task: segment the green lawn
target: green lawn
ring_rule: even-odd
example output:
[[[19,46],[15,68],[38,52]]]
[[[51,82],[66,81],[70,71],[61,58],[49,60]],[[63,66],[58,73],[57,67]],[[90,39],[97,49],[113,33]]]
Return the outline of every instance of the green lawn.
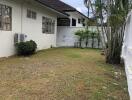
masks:
[[[86,49],[63,48],[58,48],[54,49],[51,49],[42,51],[30,57],[13,57],[6,59],[0,60],[0,100],[129,100],[129,95],[128,97],[126,78],[124,70],[124,68],[120,66],[116,66],[106,64],[104,56],[100,55],[100,50]]]

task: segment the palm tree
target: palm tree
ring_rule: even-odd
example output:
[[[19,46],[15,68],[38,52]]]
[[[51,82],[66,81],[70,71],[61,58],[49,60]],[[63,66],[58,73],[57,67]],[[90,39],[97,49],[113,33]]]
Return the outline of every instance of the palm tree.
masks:
[[[84,33],[85,37],[85,41],[86,39],[85,43],[86,49],[88,47],[90,35],[91,33],[87,28]]]
[[[121,58],[120,57],[121,53],[122,45],[124,34],[124,32],[125,20],[129,10],[129,5],[128,7],[129,1],[130,0],[108,0],[108,4],[106,4],[110,6],[108,7],[107,8],[108,18],[107,22],[108,26],[112,27],[111,28],[111,31],[108,31],[108,38],[107,47],[108,45],[107,49],[106,60],[108,63],[115,63],[113,64],[117,63],[116,64],[120,63]]]
[[[84,0],[84,4],[88,10],[88,14],[87,17],[88,15],[88,20],[89,20],[90,13],[89,15],[90,11],[90,9],[89,0]],[[89,27],[89,23],[87,23],[87,31]],[[90,21],[86,21],[88,22]]]
[[[106,42],[105,38],[106,40],[105,35],[102,27],[102,32],[100,32],[100,27],[99,29],[100,26],[98,22],[98,18],[97,20],[98,17],[96,13],[94,8],[96,8],[92,6],[94,5],[91,0],[84,0],[84,3],[87,8],[87,6],[88,4],[91,9],[95,19],[95,23],[97,27],[97,30],[101,39],[101,44],[102,42],[103,49],[105,49],[105,43],[106,45],[105,41]],[[93,0],[93,1],[94,1],[95,0]]]
[[[85,36],[84,32],[85,34],[84,30],[77,30],[79,31],[75,32],[75,36],[76,34],[79,38],[79,47],[82,48],[82,43],[85,37]]]
[[[101,42],[106,44],[104,48],[105,50],[106,57],[106,61],[109,63],[120,63],[120,56],[122,45],[124,32],[125,20],[126,17],[128,13],[129,9],[129,8],[131,5],[129,7],[129,5],[131,1],[127,0],[95,0],[95,2],[94,6],[95,6],[94,8],[92,3],[91,5],[91,0],[84,0],[85,4],[87,4],[87,2],[89,2],[92,9],[92,11],[97,21],[97,17],[100,21],[101,26],[103,41]],[[107,23],[107,27],[105,26],[104,28],[104,18],[107,18],[106,25]],[[107,17],[103,15],[105,15],[106,13]],[[98,26],[98,21],[97,23],[97,28]],[[104,36],[107,34],[107,37]],[[107,41],[104,39],[107,38]]]

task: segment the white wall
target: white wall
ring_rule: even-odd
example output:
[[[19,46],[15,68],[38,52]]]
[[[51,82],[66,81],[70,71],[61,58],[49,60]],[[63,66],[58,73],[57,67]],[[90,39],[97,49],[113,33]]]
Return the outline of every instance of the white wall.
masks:
[[[0,4],[4,4],[9,6],[12,7],[12,31],[1,31],[0,29],[0,57],[10,56],[11,55],[15,53],[14,44],[14,39],[13,37],[15,32],[20,32],[21,30],[21,22],[20,24],[21,20],[21,12],[20,14],[21,10],[20,6],[22,6],[18,3],[10,2],[5,1],[7,0],[0,0]]]
[[[130,96],[130,100],[132,100],[132,11],[131,11],[128,16],[127,20],[126,25],[124,36],[124,41],[122,49],[122,55],[121,55],[124,60],[125,65],[125,69],[127,77],[128,84],[128,88]]]
[[[14,34],[17,33],[25,33],[27,36],[26,40],[30,40],[31,39],[36,41],[38,45],[38,50],[44,49],[46,48],[50,48],[52,44],[52,46],[56,46],[56,34],[57,28],[55,24],[55,34],[43,34],[42,31],[42,16],[46,16],[51,18],[55,20],[56,22],[57,18],[57,14],[56,14],[48,9],[40,6],[39,4],[33,2],[31,3],[24,3],[22,7],[22,1],[16,1],[18,2],[11,0],[0,0],[0,4],[4,4],[8,6],[12,7],[12,31],[4,31],[0,30],[0,57],[10,56],[14,54],[15,54],[14,39]],[[27,8],[31,9],[32,10],[37,12],[37,18],[36,20],[30,19],[26,17],[27,12]]]
[[[85,30],[85,28],[83,27],[75,27],[63,26],[59,26],[57,29],[57,46],[59,47],[63,46],[64,47],[73,47],[74,45],[74,43],[78,42],[78,38],[79,39],[75,34],[76,31],[81,30]],[[93,31],[97,31],[97,30],[96,26],[92,26],[88,28],[90,29],[89,30]],[[98,48],[97,40],[95,40],[95,42],[94,47],[97,48]],[[88,46],[89,47],[91,47],[92,41],[93,40],[90,40]],[[85,46],[85,43],[82,43],[83,46]]]
[[[59,26],[57,29],[58,33],[57,31],[57,46],[59,47],[64,46],[65,47],[69,47],[74,46],[74,43],[78,41],[78,39],[76,35],[75,34],[76,31],[80,29],[84,29],[85,28],[81,28],[77,27],[79,28],[74,27],[64,26]]]
[[[40,7],[38,8],[39,5],[32,5],[30,6],[26,4],[24,4],[23,13],[23,21],[22,28],[23,32],[21,33],[25,33],[27,36],[27,40],[29,40],[31,39],[35,40],[38,45],[38,50],[47,49],[45,48],[50,48],[51,46],[51,45],[55,47],[56,45],[56,35],[57,31],[56,33],[57,29],[57,16],[52,12],[43,8],[42,6],[42,8]],[[42,16],[45,16],[54,20],[55,20],[56,24],[55,22],[55,33],[53,34],[48,34],[42,33]],[[37,18],[36,20],[30,19],[25,17],[26,15],[27,8],[37,12]]]
[[[131,56],[127,53],[131,52],[132,54],[132,33],[131,35],[132,31],[132,11],[131,11],[128,16],[127,18],[125,30],[124,36],[124,40],[122,50],[122,57],[125,58]],[[132,59],[132,56],[131,57]]]

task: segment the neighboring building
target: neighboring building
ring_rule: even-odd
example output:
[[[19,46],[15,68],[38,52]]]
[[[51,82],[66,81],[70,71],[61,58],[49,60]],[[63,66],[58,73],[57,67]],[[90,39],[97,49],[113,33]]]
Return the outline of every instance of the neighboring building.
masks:
[[[57,33],[58,31],[57,38],[58,38],[57,41],[57,46],[68,47],[73,47],[76,41],[77,43],[78,39],[76,35],[75,34],[76,31],[78,30],[85,29],[85,21],[84,23],[85,16],[81,14],[76,10],[72,9],[74,10],[70,9],[72,10],[68,9],[70,10],[66,10],[64,11],[70,15],[69,18],[59,18],[58,20],[58,24],[57,31],[58,29]]]
[[[132,100],[132,10],[128,15],[126,22],[126,26],[124,36],[124,41],[122,49],[122,58],[124,59],[125,67],[127,78],[128,84],[128,88],[130,96],[130,100]]]
[[[69,17],[66,17],[60,16],[56,19],[58,20],[57,23],[57,47],[73,47],[75,42],[79,41],[78,40],[77,36],[75,36],[75,32],[80,29],[85,29],[85,25],[87,17],[83,14],[74,8],[66,4],[65,3],[58,0],[44,0],[42,1],[46,4],[51,5],[50,7],[54,8],[69,15]]]
[[[57,0],[0,0],[0,57],[4,57],[9,56],[15,54],[15,50],[14,41],[22,41],[33,40],[37,43],[38,47],[38,50],[49,48],[52,46],[54,47],[58,46],[62,46],[56,44],[62,44],[58,42],[62,40],[66,37],[69,44],[69,46],[71,42],[69,42],[70,36],[68,35],[73,34],[70,30],[72,30],[72,28],[84,28],[84,23],[87,18],[87,17],[78,11],[74,8],[68,5],[61,1]]]

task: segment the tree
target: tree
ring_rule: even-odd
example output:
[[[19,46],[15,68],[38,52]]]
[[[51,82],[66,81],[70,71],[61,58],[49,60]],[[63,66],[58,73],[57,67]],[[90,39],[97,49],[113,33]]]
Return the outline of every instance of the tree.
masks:
[[[95,2],[96,3],[92,4],[91,0],[84,0],[90,3],[90,8],[91,6],[94,17],[96,17],[96,24],[98,29],[99,25],[99,22],[98,22],[100,19],[101,32],[100,34],[102,38],[102,45],[103,43],[105,44],[103,49],[105,50],[106,60],[106,62],[114,64],[119,64],[120,62],[120,58],[122,45],[124,33],[125,20],[131,6],[131,1],[127,0],[95,0]],[[104,19],[108,19],[106,21],[106,26],[104,26]]]
[[[85,35],[85,34],[84,30],[77,30],[79,31],[75,32],[75,36],[76,34],[79,38],[79,47],[82,48],[82,43],[84,39]]]
[[[89,40],[91,32],[87,29],[86,29],[84,33],[84,36],[86,41],[85,42],[85,46],[88,47]]]
[[[125,22],[126,17],[129,11],[127,10],[129,10],[128,6],[129,2],[128,0],[107,0],[107,16],[108,14],[107,23],[108,24],[107,29],[108,31],[107,32],[108,36],[107,34],[108,38],[107,36],[108,39],[106,53],[106,62],[109,63],[115,64],[119,64],[121,60],[120,55],[121,55],[121,51],[122,47],[124,34]],[[111,30],[109,28],[110,26]]]
[[[93,32],[93,30],[90,34],[91,40],[92,38],[91,47],[94,48],[95,40],[95,39],[99,39],[98,38],[97,32]]]
[[[79,38],[79,47],[83,48],[82,47],[82,43],[85,43],[85,47],[87,48],[89,43],[89,40],[92,39],[91,45],[92,49],[93,47],[94,49],[95,39],[99,40],[100,37],[99,36],[97,32],[95,32],[85,29],[87,30],[77,30],[79,31],[75,32],[75,36],[76,34]],[[100,41],[98,41],[98,45],[99,44]],[[100,46],[98,46],[98,47],[99,47]]]
[[[98,43],[98,48],[100,48],[100,41],[101,41],[99,33],[97,33],[97,37]]]

